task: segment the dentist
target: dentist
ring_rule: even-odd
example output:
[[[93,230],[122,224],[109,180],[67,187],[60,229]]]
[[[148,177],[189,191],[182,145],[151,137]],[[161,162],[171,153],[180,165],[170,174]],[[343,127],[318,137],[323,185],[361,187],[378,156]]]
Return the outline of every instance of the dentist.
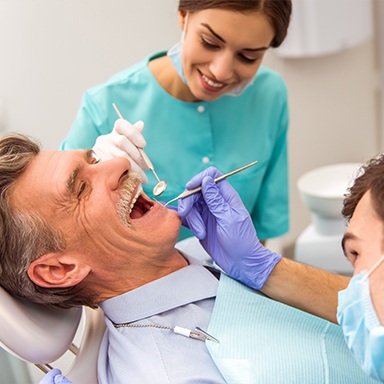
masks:
[[[215,184],[213,178],[219,176],[218,171],[212,168],[198,175],[187,184],[188,190],[202,184],[202,193],[178,201],[178,213],[183,219],[183,224],[190,228],[213,259],[227,274],[253,288],[261,291],[270,297],[336,323],[336,318],[342,328],[348,347],[364,371],[377,380],[384,382],[384,240],[384,153],[368,162],[362,169],[362,173],[356,180],[344,202],[342,214],[350,222],[342,242],[344,253],[355,269],[353,278],[348,282],[347,278],[286,259],[264,247],[259,241],[251,220],[235,190],[225,181]]]

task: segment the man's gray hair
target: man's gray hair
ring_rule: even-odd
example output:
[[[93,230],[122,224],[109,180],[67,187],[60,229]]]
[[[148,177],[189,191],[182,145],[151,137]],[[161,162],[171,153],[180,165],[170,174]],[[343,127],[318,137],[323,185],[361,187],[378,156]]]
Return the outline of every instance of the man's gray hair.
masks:
[[[97,306],[92,295],[87,295],[81,284],[73,287],[63,288],[45,288],[38,286],[30,280],[27,271],[30,264],[39,257],[48,252],[59,252],[66,248],[64,234],[52,226],[35,211],[19,209],[11,206],[11,196],[16,183],[31,162],[39,153],[41,149],[39,143],[31,138],[21,134],[13,133],[0,137],[0,281],[1,286],[11,293],[15,295],[34,302],[66,308],[74,306],[85,305],[92,307]],[[29,194],[27,189],[24,193]]]

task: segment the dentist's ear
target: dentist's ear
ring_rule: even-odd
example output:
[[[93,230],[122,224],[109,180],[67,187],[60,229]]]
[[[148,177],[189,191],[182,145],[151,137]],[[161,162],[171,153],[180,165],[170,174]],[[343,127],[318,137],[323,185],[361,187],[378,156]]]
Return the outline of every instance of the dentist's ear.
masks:
[[[64,252],[51,252],[43,255],[31,263],[27,271],[29,277],[36,285],[46,288],[61,288],[73,286],[79,283],[87,277],[91,270],[90,266],[80,261],[81,259],[80,255],[76,256],[70,255]]]

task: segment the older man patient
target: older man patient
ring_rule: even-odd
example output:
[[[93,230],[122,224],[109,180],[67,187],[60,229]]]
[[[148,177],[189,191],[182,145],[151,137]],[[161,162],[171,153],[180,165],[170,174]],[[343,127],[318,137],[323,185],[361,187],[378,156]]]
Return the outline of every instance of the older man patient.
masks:
[[[207,330],[214,308],[219,282],[216,274],[200,262],[179,252],[175,247],[181,223],[177,212],[149,199],[142,191],[139,176],[132,171],[128,159],[117,158],[102,162],[95,160],[92,151],[41,151],[36,142],[22,135],[10,134],[0,139],[1,285],[12,293],[30,301],[63,307],[82,305],[93,307],[100,306],[105,313],[107,328],[99,353],[99,383],[223,383],[229,381],[228,376],[224,378],[202,337],[186,337],[198,327]],[[281,286],[294,286],[299,278],[319,284],[326,273],[302,265],[292,279],[288,273],[277,285],[279,272],[287,263],[280,256],[268,251],[260,244],[248,214],[239,197],[226,180],[217,187],[212,178],[218,171],[213,169],[202,175],[204,198],[196,196],[191,200],[193,207],[187,215],[190,226],[200,214],[207,227],[206,248],[218,258],[227,256],[229,248],[236,248],[233,259],[252,259],[254,288],[263,290],[267,285],[268,294],[273,297],[275,284],[265,284],[272,270],[271,282],[276,281],[276,296],[281,295]],[[303,298],[303,307],[313,313],[326,313],[328,307],[332,309],[329,317],[333,319],[336,308],[326,292],[337,293],[340,287],[345,287],[345,280],[329,273],[328,286],[320,295],[312,288]],[[223,218],[213,220],[203,200],[210,198],[217,202],[211,206],[226,210]],[[307,372],[300,359],[295,359],[301,364],[295,372],[290,371],[285,381],[292,383]],[[317,372],[327,372],[328,363],[314,357],[310,363]],[[336,368],[341,381],[350,383],[349,361],[342,369]],[[259,325],[263,333],[267,330],[274,336],[275,330],[264,322]],[[317,294],[318,298],[311,309],[306,299]],[[274,369],[264,373],[274,382]],[[280,349],[278,340],[270,342],[277,351]],[[293,323],[301,340],[306,343],[299,328]],[[263,298],[262,306],[268,306],[272,300]],[[263,370],[264,364],[257,366],[256,375]],[[316,377],[312,382],[323,382],[323,378]],[[240,279],[232,267],[233,277]],[[344,349],[339,357],[345,359]],[[359,373],[353,375],[361,382]],[[257,349],[262,346],[255,342]]]

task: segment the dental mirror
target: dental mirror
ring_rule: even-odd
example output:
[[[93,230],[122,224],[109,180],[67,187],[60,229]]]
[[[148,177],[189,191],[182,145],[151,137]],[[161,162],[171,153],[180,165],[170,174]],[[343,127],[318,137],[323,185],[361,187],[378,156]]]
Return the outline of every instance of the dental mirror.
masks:
[[[154,169],[154,167],[148,156],[146,154],[142,148],[138,147],[136,147],[147,165],[150,171],[152,171],[158,182],[154,187],[153,190],[153,195],[157,197],[161,195],[165,190],[167,186],[167,184],[164,180],[160,180]],[[120,119],[124,120],[124,118],[114,102],[112,104],[116,112]]]
[[[165,190],[167,186],[167,183],[163,180],[159,180],[158,178],[158,183],[154,186],[153,191],[154,196],[160,196]]]

